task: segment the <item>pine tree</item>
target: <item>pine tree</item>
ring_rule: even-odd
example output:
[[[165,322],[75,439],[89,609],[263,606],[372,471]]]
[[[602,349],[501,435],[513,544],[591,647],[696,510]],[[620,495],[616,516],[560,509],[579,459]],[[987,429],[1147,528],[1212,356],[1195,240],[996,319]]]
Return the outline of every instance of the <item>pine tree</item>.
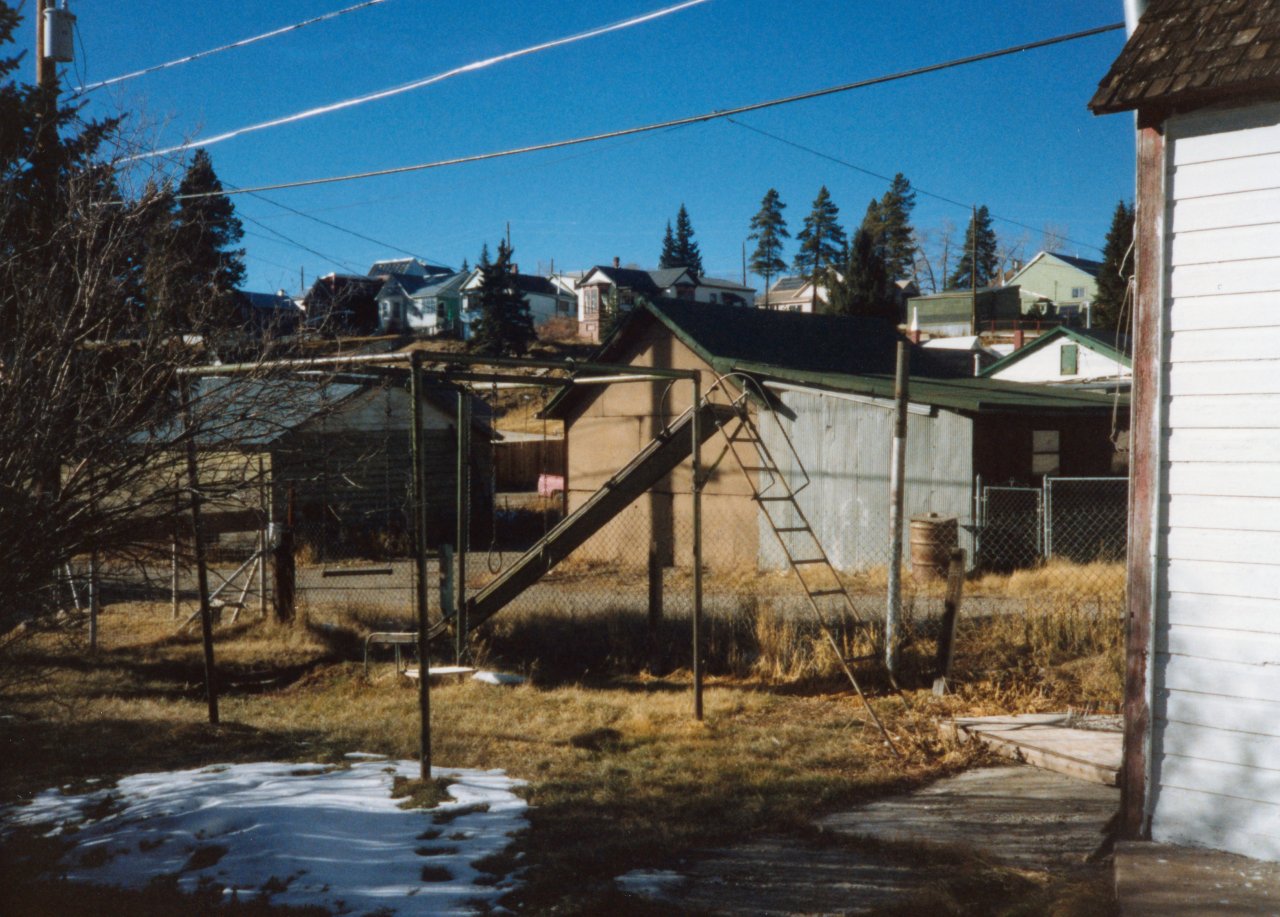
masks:
[[[1134,261],[1130,249],[1134,236],[1135,211],[1133,207],[1122,200],[1117,204],[1104,246],[1102,266],[1097,277],[1097,291],[1092,314],[1092,323],[1095,328],[1116,329],[1119,325],[1123,305],[1129,284],[1128,278],[1133,274]]]
[[[676,222],[674,244],[675,263],[668,266],[675,267],[683,267],[696,276],[701,276],[703,272],[703,266],[698,243],[693,240],[694,232],[689,216],[684,204],[682,203],[678,212]]]
[[[891,280],[905,279],[911,275],[916,253],[913,229],[910,222],[910,216],[915,204],[915,192],[903,174],[899,172],[891,182],[890,187],[879,200],[873,200],[866,213],[862,226],[870,232],[876,245],[881,249]]]
[[[870,231],[862,227],[855,232],[842,268],[843,278],[832,283],[829,301],[823,312],[879,318],[897,324],[900,319],[894,295],[894,286],[881,250]]]
[[[793,259],[793,270],[809,279],[815,287],[825,282],[829,270],[841,262],[846,244],[846,236],[838,221],[839,210],[830,197],[829,190],[823,185],[814,201],[811,212],[805,217],[803,227],[796,237],[800,247]]]
[[[178,186],[176,204],[168,219],[158,221],[152,232],[151,245],[163,256],[150,272],[152,317],[166,322],[174,329],[207,331],[230,327],[235,318],[235,294],[245,277],[244,250],[233,247],[243,238],[243,228],[213,168],[210,155],[199,148]]]
[[[764,279],[766,309],[768,305],[768,291],[771,278],[782,274],[786,269],[786,263],[782,258],[783,240],[790,237],[782,211],[786,206],[781,200],[776,189],[770,188],[763,199],[760,210],[751,218],[749,239],[758,242],[750,260],[750,270]]]
[[[662,244],[662,248],[658,264],[660,269],[666,269],[679,266],[676,242],[671,223],[668,220]]]
[[[477,267],[481,272],[479,292],[479,318],[473,327],[472,348],[482,354],[494,356],[510,355],[519,356],[524,354],[535,337],[532,316],[517,283],[512,260],[514,250],[504,241],[499,242],[497,259],[490,262],[487,245],[483,248]]]
[[[963,250],[948,284],[950,289],[972,289],[974,278],[974,256],[976,250],[976,281],[979,288],[990,285],[993,281],[999,264],[996,235],[991,225],[991,219],[988,209],[985,205],[977,208],[967,227]]]

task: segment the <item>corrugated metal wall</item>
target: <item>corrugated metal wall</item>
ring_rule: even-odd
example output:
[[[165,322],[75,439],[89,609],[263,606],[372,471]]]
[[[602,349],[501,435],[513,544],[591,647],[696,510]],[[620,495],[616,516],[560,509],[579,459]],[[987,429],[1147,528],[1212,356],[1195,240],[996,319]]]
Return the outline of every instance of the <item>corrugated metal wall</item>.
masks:
[[[889,476],[893,431],[893,410],[884,404],[852,401],[830,393],[778,391],[785,406],[797,417],[794,421],[777,412],[760,411],[759,425],[762,438],[795,487],[803,479],[795,466],[797,453],[812,482],[797,499],[834,564],[841,569],[859,569],[886,565],[889,555]],[[929,511],[959,517],[962,524],[970,519],[972,503],[972,423],[967,417],[940,410],[930,415],[910,413],[908,425],[904,519]],[[760,518],[760,568],[781,569],[787,564],[766,518]],[[960,544],[972,553],[970,539],[962,529]],[[795,445],[793,454],[783,434]]]

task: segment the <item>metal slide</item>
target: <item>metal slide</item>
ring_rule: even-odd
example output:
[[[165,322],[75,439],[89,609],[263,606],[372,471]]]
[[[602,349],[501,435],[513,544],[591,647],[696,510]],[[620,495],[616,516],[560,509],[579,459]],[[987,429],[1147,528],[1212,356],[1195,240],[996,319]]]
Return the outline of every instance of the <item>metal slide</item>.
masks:
[[[566,517],[518,558],[510,568],[467,600],[465,625],[469,631],[496,614],[558,564],[628,506],[691,455],[693,412],[690,408],[639,452],[580,507]],[[699,410],[700,436],[705,443],[733,413],[730,407],[703,403]],[[446,618],[432,627],[427,636],[434,640],[450,630],[454,619]]]

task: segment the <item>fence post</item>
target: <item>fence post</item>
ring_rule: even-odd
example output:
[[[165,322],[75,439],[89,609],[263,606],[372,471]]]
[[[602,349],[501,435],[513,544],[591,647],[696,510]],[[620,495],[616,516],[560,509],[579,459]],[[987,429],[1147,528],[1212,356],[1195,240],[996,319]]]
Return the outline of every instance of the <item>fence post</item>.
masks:
[[[656,541],[651,541],[649,546],[648,563],[648,618],[650,649],[650,670],[656,675],[660,666],[660,626],[663,614],[663,570]]]
[[[209,599],[208,578],[201,518],[201,496],[199,484],[194,417],[191,401],[190,383],[185,377],[182,382],[182,398],[185,424],[187,477],[190,489],[190,503],[193,531],[193,540],[200,608],[208,714],[209,722],[215,726],[219,723],[218,699],[212,629],[212,613]]]
[[[295,521],[295,492],[292,484],[287,491],[286,517],[283,525],[279,527],[277,542],[273,552],[275,614],[278,622],[287,622],[294,618],[295,581],[296,571],[294,551],[295,545],[294,525]]]
[[[180,598],[179,577],[180,555],[180,525],[179,520],[181,509],[181,475],[176,475],[175,480],[175,485],[173,505],[171,559],[171,580],[172,620],[177,621],[180,616]]]
[[[1049,560],[1053,553],[1052,512],[1052,498],[1051,479],[1047,474],[1042,481],[1042,494],[1040,503],[1042,516],[1041,525],[1041,541],[1042,555],[1045,561]]]
[[[98,642],[99,614],[101,602],[100,591],[99,564],[99,556],[96,548],[90,555],[88,595],[89,617],[89,647],[91,651],[96,651]]]
[[[471,403],[469,391],[464,387],[459,387],[456,416],[457,432],[456,501],[456,524],[457,576],[454,585],[455,603],[444,605],[442,611],[455,610],[455,662],[461,665],[466,647],[467,622],[466,617],[466,555],[470,542],[470,518],[471,514],[470,465]]]
[[[964,549],[956,548],[951,551],[943,615],[939,636],[937,656],[937,675],[933,684],[933,694],[941,696],[946,692],[953,662],[954,654],[955,633],[960,611],[966,567],[966,555]]]
[[[701,392],[700,379],[695,376],[692,380],[691,434],[692,438],[691,464],[693,545],[693,580],[694,600],[691,632],[692,652],[692,670],[694,694],[694,718],[700,722],[703,718],[703,677],[701,651],[702,637],[701,633],[703,608],[701,504],[702,476],[700,451],[701,435]]]
[[[908,369],[907,344],[901,341],[898,346],[895,382],[895,424],[890,469],[890,505],[889,509],[890,547],[885,632],[885,664],[891,680],[896,683],[900,634],[901,578],[901,564],[903,548],[902,522],[904,498],[904,473],[907,426],[908,383]]]
[[[411,455],[413,467],[412,483],[415,532],[417,582],[416,586],[417,646],[419,662],[420,777],[424,782],[431,777],[431,759],[428,620],[428,574],[425,476],[423,464],[425,457],[422,402],[421,351],[413,351],[411,358]]]

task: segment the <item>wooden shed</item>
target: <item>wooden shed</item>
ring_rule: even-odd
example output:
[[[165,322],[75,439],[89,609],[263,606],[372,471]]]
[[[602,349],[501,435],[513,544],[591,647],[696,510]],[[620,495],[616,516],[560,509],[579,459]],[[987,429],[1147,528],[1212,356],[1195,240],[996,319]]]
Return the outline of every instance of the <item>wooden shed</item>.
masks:
[[[1133,370],[1133,453],[1122,820],[1126,835],[1216,848],[1260,858],[1280,860],[1280,299],[1280,0],[1152,0],[1092,101],[1095,114],[1137,111],[1136,294]]]
[[[888,462],[891,450],[893,378],[898,343],[905,340],[892,326],[876,319],[737,308],[665,299],[638,309],[603,347],[601,360],[630,366],[698,370],[704,394],[723,375],[731,397],[746,384],[765,395],[768,407],[752,404],[760,434],[780,462],[794,444],[799,463],[814,481],[800,502],[839,567],[880,565],[887,561]],[[967,519],[972,513],[975,475],[1033,483],[1049,471],[1077,475],[1112,474],[1110,429],[1113,401],[1107,396],[953,376],[954,362],[923,348],[911,348],[913,387],[908,444],[907,512],[938,512]],[[574,510],[689,405],[689,385],[627,383],[570,392],[548,408],[566,423],[568,509]],[[690,563],[690,470],[687,462],[607,526],[581,550],[594,560],[634,564],[644,562],[646,544],[654,542],[666,563]],[[782,565],[769,524],[754,501],[751,480],[729,459],[717,464],[703,491],[704,557],[712,567],[771,569]],[[1052,468],[1037,465],[1037,434],[1053,432]],[[709,463],[723,448],[715,437],[702,450]]]

